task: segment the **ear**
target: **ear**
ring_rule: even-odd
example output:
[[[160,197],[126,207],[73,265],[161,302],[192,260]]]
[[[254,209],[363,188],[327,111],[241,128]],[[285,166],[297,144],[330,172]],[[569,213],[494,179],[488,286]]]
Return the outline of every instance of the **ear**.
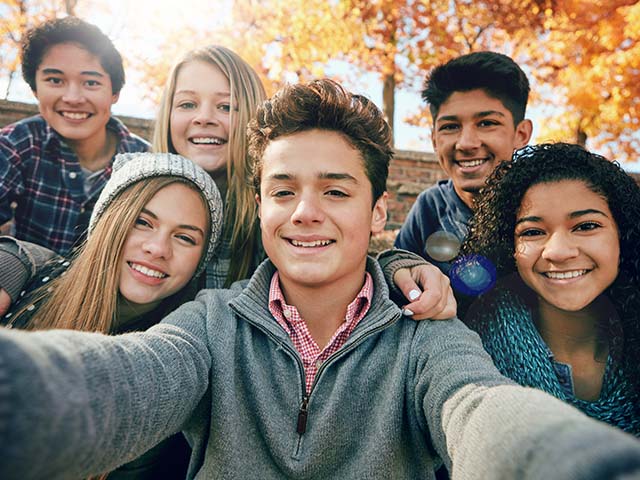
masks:
[[[261,218],[261,200],[260,195],[256,193],[255,195],[255,199],[258,206],[258,212],[257,210],[258,216],[258,218]]]
[[[515,131],[514,144],[514,150],[520,149],[528,144],[531,138],[533,129],[533,125],[530,119],[523,119],[516,127]]]
[[[434,151],[437,151],[437,148],[435,131],[436,125],[435,127],[435,122],[434,122],[431,129],[431,140],[432,146]]]
[[[112,96],[112,105],[116,103],[119,99],[120,91]]]
[[[387,207],[388,193],[385,191],[376,201],[373,207],[371,223],[371,233],[375,234],[379,233],[384,230],[385,225],[387,220]]]

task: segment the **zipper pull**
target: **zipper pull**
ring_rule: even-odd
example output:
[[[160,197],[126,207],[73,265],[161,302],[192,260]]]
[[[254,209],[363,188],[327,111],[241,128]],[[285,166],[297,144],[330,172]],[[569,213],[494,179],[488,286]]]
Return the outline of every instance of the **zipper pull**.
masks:
[[[308,397],[304,396],[301,404],[299,409],[297,421],[297,433],[301,435],[306,432],[307,419],[308,413]]]

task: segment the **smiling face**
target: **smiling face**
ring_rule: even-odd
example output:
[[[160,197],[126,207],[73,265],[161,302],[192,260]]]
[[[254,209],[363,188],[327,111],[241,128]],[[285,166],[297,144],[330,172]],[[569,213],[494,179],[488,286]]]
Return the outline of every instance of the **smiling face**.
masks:
[[[36,72],[36,89],[34,93],[38,99],[40,112],[49,125],[62,136],[72,142],[99,143],[104,142],[106,137],[106,126],[111,114],[111,107],[118,99],[118,94],[113,94],[111,79],[100,63],[99,58],[74,43],[62,43],[54,45],[47,50]]]
[[[620,245],[617,225],[605,199],[588,188],[584,182],[576,180],[565,180],[534,185],[526,192],[517,215],[515,234],[515,258],[519,274],[525,283],[538,294],[539,300],[556,309],[577,312],[590,305],[617,278],[620,253]]]
[[[471,208],[474,198],[488,176],[501,161],[511,160],[513,151],[528,144],[532,131],[531,121],[525,119],[514,127],[513,116],[500,100],[489,96],[485,91],[478,89],[464,92],[455,92],[441,105],[434,122],[432,141],[440,165],[452,180],[457,194]]]
[[[141,307],[139,311],[149,311],[156,307],[162,300],[179,291],[190,281],[196,270],[205,247],[206,232],[208,227],[207,214],[200,194],[182,183],[173,183],[157,192],[144,208],[128,234],[122,250],[122,269],[119,284],[119,294],[131,304]]]
[[[170,116],[170,139],[177,153],[190,159],[210,173],[218,173],[226,168],[229,153],[228,143],[230,131],[231,101],[230,85],[226,76],[216,67],[209,63],[195,60],[184,64],[177,75]]]
[[[262,165],[259,204],[263,243],[266,253],[278,269],[282,288],[321,288],[328,285],[344,285],[345,289],[360,288],[362,284],[370,234],[383,230],[386,220],[386,193],[377,200],[372,208],[372,195],[371,184],[366,174],[362,157],[338,132],[319,130],[311,130],[277,138],[269,143],[262,158]]]

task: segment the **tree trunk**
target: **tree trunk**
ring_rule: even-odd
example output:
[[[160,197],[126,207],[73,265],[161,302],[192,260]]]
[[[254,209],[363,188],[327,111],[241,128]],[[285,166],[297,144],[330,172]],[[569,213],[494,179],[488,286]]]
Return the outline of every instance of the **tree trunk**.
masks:
[[[587,135],[585,131],[579,126],[577,129],[576,136],[576,143],[582,147],[586,147]]]
[[[65,13],[68,15],[75,16],[75,9],[78,0],[66,0],[64,1],[65,7]]]
[[[8,100],[15,72],[15,70],[12,70],[9,72],[7,86],[5,91],[4,100]]]
[[[395,96],[395,88],[396,84],[394,75],[392,73],[384,76],[383,81],[383,112],[386,117],[390,127],[393,135],[394,127]]]

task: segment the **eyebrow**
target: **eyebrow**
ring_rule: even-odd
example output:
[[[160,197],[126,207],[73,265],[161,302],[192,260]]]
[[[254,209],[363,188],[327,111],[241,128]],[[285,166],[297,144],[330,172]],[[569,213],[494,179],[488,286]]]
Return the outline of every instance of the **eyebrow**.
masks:
[[[57,74],[61,75],[65,73],[61,70],[53,68],[45,68],[41,70],[43,74]],[[96,77],[103,78],[106,76],[101,73],[96,71],[82,71],[81,74],[84,75]]]
[[[348,173],[343,173],[325,172],[319,174],[317,178],[324,180],[346,180],[357,184],[358,182],[356,178]],[[296,178],[295,175],[287,173],[275,173],[266,178],[269,180],[293,180]]]
[[[181,224],[176,227],[183,229],[199,232],[200,232],[203,237],[205,236],[204,231],[200,228],[196,226],[187,224]],[[145,213],[155,219],[158,220],[158,218],[156,214],[155,214],[151,211],[145,208],[142,208],[141,212]]]
[[[585,215],[593,214],[600,215],[604,216],[605,218],[609,218],[609,216],[603,212],[599,210],[595,209],[583,209],[585,210],[580,210],[572,212],[568,215],[568,218],[573,219],[581,217]],[[525,222],[538,222],[542,221],[542,217],[536,216],[529,216],[527,217],[522,217],[516,221],[516,225]]]
[[[499,116],[503,118],[507,116],[502,112],[493,110],[489,110],[485,111],[478,112],[473,114],[473,118],[482,118],[493,115]],[[459,116],[455,115],[444,115],[436,119],[436,122],[441,121],[454,121],[459,119]]]
[[[175,96],[179,94],[184,94],[199,95],[197,94],[199,93],[194,90],[184,89],[180,90],[176,90],[174,93],[174,97]],[[220,91],[218,92],[214,92],[214,95],[221,96],[231,96],[230,92],[226,91]]]

